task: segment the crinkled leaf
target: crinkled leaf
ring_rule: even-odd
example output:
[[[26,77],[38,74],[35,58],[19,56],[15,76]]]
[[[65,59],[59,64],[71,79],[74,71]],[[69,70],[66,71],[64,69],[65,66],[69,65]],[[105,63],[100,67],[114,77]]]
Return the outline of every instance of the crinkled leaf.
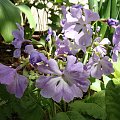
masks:
[[[105,95],[106,97],[105,98],[106,102],[106,106],[107,118],[109,120],[119,120],[120,118],[120,98],[119,100],[120,96],[120,79],[118,83],[117,81],[117,84],[114,84],[114,83],[112,80],[108,82],[106,89]]]
[[[12,31],[16,29],[16,23],[20,23],[21,20],[20,15],[19,9],[13,4],[9,1],[11,0],[0,0],[0,33],[3,37],[6,42],[11,42],[13,39]]]
[[[54,116],[53,120],[86,120],[79,112],[73,111],[69,111],[67,112],[61,112],[57,113],[55,117]]]
[[[102,92],[99,92],[95,94],[88,99],[83,102],[84,101],[75,101],[75,102],[70,104],[70,108],[72,111],[76,111],[86,116],[87,115],[88,115],[96,119],[106,120],[104,119],[106,119],[105,104],[105,95],[104,91],[100,91]]]

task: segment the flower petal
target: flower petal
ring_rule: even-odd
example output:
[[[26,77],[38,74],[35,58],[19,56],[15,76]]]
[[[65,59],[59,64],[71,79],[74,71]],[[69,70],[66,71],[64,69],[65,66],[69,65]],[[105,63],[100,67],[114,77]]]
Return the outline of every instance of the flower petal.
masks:
[[[50,59],[48,62],[48,66],[50,67],[51,71],[52,71],[58,75],[62,75],[62,73],[59,69],[57,62],[53,59]]]
[[[7,84],[7,85],[11,84],[14,80],[15,74],[16,76],[16,70],[14,69],[9,67],[2,64],[0,64],[0,83],[3,84]]]
[[[16,94],[14,95],[18,98],[21,98],[22,97],[24,92],[27,87],[28,83],[28,81],[26,77],[22,75],[16,74],[14,81],[10,84],[6,86],[6,87],[9,93],[10,92],[12,94]]]
[[[16,49],[13,54],[13,57],[18,58],[21,56],[21,49]]]

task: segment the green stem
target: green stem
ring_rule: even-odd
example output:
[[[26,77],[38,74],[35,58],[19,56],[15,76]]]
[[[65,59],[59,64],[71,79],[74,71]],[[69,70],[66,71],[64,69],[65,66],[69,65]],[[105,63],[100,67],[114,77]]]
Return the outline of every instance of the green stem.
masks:
[[[29,63],[29,59],[26,59],[26,60],[23,64],[19,65],[16,69],[17,71],[21,69]]]
[[[83,62],[84,66],[87,62],[89,55],[88,51],[87,53],[86,51],[85,57]]]

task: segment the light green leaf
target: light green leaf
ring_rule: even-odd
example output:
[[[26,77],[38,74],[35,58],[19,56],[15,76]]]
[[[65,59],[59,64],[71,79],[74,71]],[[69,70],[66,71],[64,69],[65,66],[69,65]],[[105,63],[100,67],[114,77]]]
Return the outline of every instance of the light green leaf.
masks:
[[[20,15],[19,9],[13,4],[8,0],[0,0],[0,33],[3,37],[6,42],[11,42],[13,39],[12,30],[13,32],[16,28],[16,23],[20,23],[21,20]]]
[[[21,5],[17,6],[26,16],[30,25],[30,28],[34,28],[35,30],[36,25],[35,21],[31,12],[31,9],[26,5]]]
[[[117,61],[118,62],[113,62],[114,72],[115,73],[113,73],[115,78],[120,78],[120,54]]]
[[[62,0],[53,0],[57,3],[62,3],[64,1]]]
[[[112,79],[108,77],[109,76],[103,75],[103,80],[105,88],[106,88],[107,83]]]
[[[94,81],[90,87],[90,89],[97,91],[101,91],[101,81],[99,79],[95,79],[95,83]]]

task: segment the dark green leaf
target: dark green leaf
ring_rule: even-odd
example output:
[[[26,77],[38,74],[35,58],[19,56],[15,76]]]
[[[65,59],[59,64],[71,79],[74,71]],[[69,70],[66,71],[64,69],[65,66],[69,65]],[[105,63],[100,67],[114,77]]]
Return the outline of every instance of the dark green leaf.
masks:
[[[101,14],[101,18],[110,18],[111,8],[111,0],[105,0],[105,1],[103,4],[102,9],[101,12],[102,10]],[[107,28],[107,26],[104,22],[101,26],[103,26],[101,28],[100,35],[103,39],[104,38]]]
[[[106,105],[107,119],[110,120],[120,120],[120,98],[119,100],[120,96],[120,81],[119,84],[115,85],[117,84],[114,84],[112,80],[107,84],[105,95],[106,97],[105,96],[106,101]]]
[[[41,9],[48,7],[45,5],[47,4],[39,3],[36,5],[35,6],[36,8]]]
[[[55,117],[54,116],[53,120],[86,120],[79,112],[73,111],[67,111],[69,112],[64,113],[66,112],[61,112],[57,113]]]
[[[85,116],[88,115],[96,119],[100,119],[104,120],[106,119],[105,104],[105,91],[101,91],[97,93],[96,93],[89,98],[84,101],[85,102],[81,101],[75,101],[75,102],[70,104],[70,108],[72,111],[76,111],[80,113]]]

